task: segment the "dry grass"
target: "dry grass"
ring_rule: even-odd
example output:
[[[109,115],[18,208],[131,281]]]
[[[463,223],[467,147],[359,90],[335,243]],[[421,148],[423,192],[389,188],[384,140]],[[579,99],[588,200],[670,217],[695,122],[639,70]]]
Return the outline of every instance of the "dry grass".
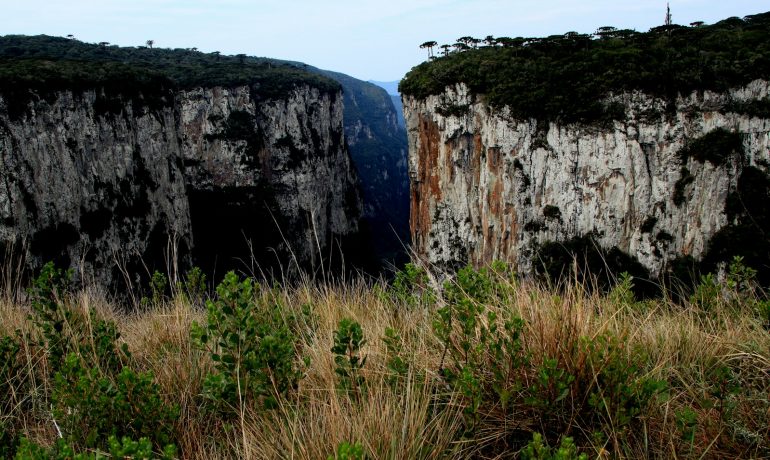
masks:
[[[510,313],[525,320],[520,342],[530,361],[515,374],[523,386],[508,407],[487,399],[479,410],[479,421],[472,432],[465,432],[467,399],[450,391],[448,383],[438,374],[444,348],[433,332],[432,323],[442,303],[406,305],[385,294],[387,286],[354,281],[343,285],[316,285],[309,283],[278,289],[262,288],[259,294],[304,321],[296,344],[298,356],[310,359],[297,391],[270,412],[250,406],[241,420],[220,420],[204,410],[200,396],[204,377],[212,368],[211,359],[193,346],[190,337],[190,323],[206,321],[205,308],[180,296],[129,315],[119,311],[95,290],[83,290],[67,300],[71,308],[83,311],[96,310],[100,317],[115,320],[139,370],[151,370],[167,401],[181,407],[175,430],[176,443],[183,458],[327,458],[342,441],[360,443],[370,458],[513,458],[535,431],[543,432],[553,445],[562,434],[574,437],[579,447],[591,457],[644,458],[768,458],[770,454],[770,335],[751,307],[731,301],[707,312],[697,305],[676,305],[666,300],[626,303],[588,292],[581,286],[570,286],[557,293],[531,283],[496,279],[504,293],[484,305],[500,317]],[[579,385],[590,385],[598,379],[582,344],[602,336],[620,337],[625,354],[644,357],[639,375],[664,381],[669,385],[628,427],[604,425],[603,437],[594,436]],[[344,316],[360,322],[368,342],[361,352],[369,358],[363,370],[368,389],[357,399],[339,390],[331,348],[335,327]],[[53,444],[57,432],[45,407],[52,383],[44,379],[45,358],[28,343],[23,346],[26,371],[33,381],[31,393],[14,396],[13,401],[34,400],[31,411],[12,414],[24,435],[42,444]],[[545,357],[552,357],[578,381],[567,399],[563,413],[543,414],[525,401],[526,388],[533,386]],[[37,335],[26,316],[31,312],[26,300],[6,295],[0,302],[0,337],[17,331]],[[401,335],[411,371],[397,385],[388,381],[387,350],[381,339],[389,326]],[[714,397],[713,370],[726,366],[740,389],[729,394]],[[680,419],[685,408],[697,415],[692,441],[688,440]],[[302,305],[310,305],[311,316],[301,316]]]

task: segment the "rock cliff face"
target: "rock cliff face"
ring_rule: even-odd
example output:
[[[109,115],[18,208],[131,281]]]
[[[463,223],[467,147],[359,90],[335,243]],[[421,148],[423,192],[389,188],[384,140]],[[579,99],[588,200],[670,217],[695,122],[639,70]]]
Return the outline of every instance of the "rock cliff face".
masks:
[[[512,118],[507,109],[495,110],[484,103],[483,97],[471,94],[464,84],[447,87],[444,93],[422,99],[404,97],[404,109],[409,141],[409,171],[411,182],[411,232],[416,251],[430,262],[449,269],[463,263],[483,264],[497,259],[513,262],[523,271],[531,270],[539,246],[551,241],[562,242],[589,234],[604,248],[615,248],[638,259],[652,274],[660,274],[670,262],[688,255],[697,260],[720,253],[712,240],[739,226],[746,215],[744,201],[765,199],[770,168],[770,120],[745,109],[757,101],[766,101],[770,90],[768,82],[759,80],[720,95],[709,91],[684,95],[671,102],[636,92],[612,95],[607,103],[622,104],[626,119],[600,125],[564,125]]]
[[[11,109],[10,98],[0,89],[0,238],[6,243],[25,240],[27,257],[34,266],[49,259],[78,269],[77,274],[107,284],[125,281],[115,262],[128,269],[130,279],[147,269],[166,269],[165,261],[194,262],[223,273],[227,268],[256,269],[249,260],[250,253],[262,267],[277,263],[285,268],[300,267],[312,269],[338,245],[332,241],[353,238],[358,230],[361,203],[355,175],[344,141],[341,93],[299,85],[285,97],[264,99],[250,86],[196,88],[165,93],[160,103],[142,104],[140,99],[105,93],[103,89],[57,92],[46,97],[33,98],[21,112]],[[169,241],[176,242],[178,253],[169,252]]]

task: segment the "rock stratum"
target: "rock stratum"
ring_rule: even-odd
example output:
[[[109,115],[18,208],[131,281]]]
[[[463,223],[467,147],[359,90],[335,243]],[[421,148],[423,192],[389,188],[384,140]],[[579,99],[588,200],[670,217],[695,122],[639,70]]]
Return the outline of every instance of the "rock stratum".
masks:
[[[404,97],[404,108],[409,140],[409,171],[411,182],[411,231],[416,252],[433,264],[450,269],[466,262],[478,265],[497,260],[511,261],[524,271],[531,270],[544,243],[565,242],[590,235],[602,248],[615,248],[637,259],[653,275],[658,275],[682,258],[723,260],[733,245],[762,245],[762,241],[733,240],[753,216],[764,220],[770,168],[770,117],[747,114],[745,108],[767,99],[770,92],[768,81],[758,80],[723,93],[693,92],[670,101],[636,91],[617,94],[607,101],[623,108],[624,120],[601,124],[570,124],[512,117],[508,108],[495,109],[461,83],[447,88],[443,93],[424,98]]]
[[[76,276],[112,286],[139,282],[144,273],[195,264],[220,275],[232,267],[247,271],[321,271],[343,262],[353,265],[362,240],[359,231],[362,204],[357,174],[352,164],[345,140],[342,91],[336,83],[293,73],[294,80],[277,88],[262,81],[226,84],[178,84],[131,74],[92,80],[85,78],[37,87],[5,76],[0,92],[0,232],[4,252],[23,251],[31,268],[50,260],[76,269]],[[31,60],[29,66],[46,66],[45,61]]]

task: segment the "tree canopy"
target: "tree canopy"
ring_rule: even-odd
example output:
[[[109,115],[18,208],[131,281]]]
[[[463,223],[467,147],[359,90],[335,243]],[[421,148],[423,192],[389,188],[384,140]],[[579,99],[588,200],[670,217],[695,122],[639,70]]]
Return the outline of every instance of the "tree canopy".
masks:
[[[421,98],[442,93],[447,86],[464,81],[475,94],[483,94],[491,105],[496,107],[509,106],[514,116],[568,122],[592,122],[623,117],[615,108],[604,104],[607,94],[639,89],[649,94],[671,99],[677,95],[702,90],[722,91],[761,78],[770,79],[770,12],[741,18],[729,18],[712,25],[704,25],[699,22],[690,27],[675,25],[656,27],[645,33],[602,26],[593,36],[574,32],[543,38],[487,37],[482,41],[462,36],[456,44],[439,46],[444,51],[441,56],[413,68],[400,83],[400,93]]]
[[[190,88],[200,86],[223,86],[252,85],[256,97],[266,99],[280,97],[299,85],[308,85],[324,91],[337,91],[341,86],[329,78],[269,59],[244,56],[223,56],[218,53],[203,53],[193,49],[166,49],[146,47],[125,47],[111,46],[106,42],[91,44],[61,37],[8,35],[0,38],[0,94],[26,94],[32,90],[43,96],[48,92],[64,89],[81,89],[97,87],[108,87],[123,93],[131,91],[155,92],[163,88]]]

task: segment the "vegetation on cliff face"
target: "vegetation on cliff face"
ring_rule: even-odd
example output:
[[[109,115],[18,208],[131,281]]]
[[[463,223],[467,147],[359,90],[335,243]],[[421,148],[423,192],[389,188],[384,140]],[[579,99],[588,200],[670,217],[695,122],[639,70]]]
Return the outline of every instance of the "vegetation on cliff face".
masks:
[[[694,91],[711,90],[720,91],[770,76],[770,12],[742,18],[729,18],[712,25],[694,24],[691,28],[677,25],[656,27],[645,33],[608,27],[600,28],[593,36],[571,32],[544,38],[487,38],[482,47],[479,40],[463,37],[453,48],[444,46],[444,55],[413,68],[401,82],[400,92],[420,98],[441,93],[446,86],[464,82],[474,93],[483,94],[491,105],[497,107],[508,106],[515,117],[570,122],[589,122],[622,118],[623,112],[603,102],[610,93],[637,90],[669,99]],[[766,106],[761,104],[750,107],[734,106],[733,110],[756,110]]]
[[[335,82],[322,76],[271,60],[244,56],[224,56],[219,53],[204,53],[191,49],[167,49],[144,47],[120,47],[107,44],[90,44],[71,39],[41,35],[37,36],[11,35],[0,37],[0,91],[3,95],[14,94],[19,98],[29,97],[31,89],[42,96],[58,90],[75,90],[98,87],[117,90],[125,94],[155,94],[162,88],[190,88],[200,86],[225,86],[250,85],[255,91],[253,97],[268,99],[282,97],[298,85],[308,85],[324,91],[337,91],[341,87]]]
[[[679,305],[666,298],[637,302],[632,294],[636,280],[626,274],[606,293],[568,282],[552,289],[521,279],[500,262],[480,270],[465,268],[440,286],[426,270],[410,264],[389,284],[356,280],[344,285],[297,284],[292,287],[265,284],[230,273],[213,293],[198,270],[174,284],[156,272],[151,285],[152,295],[127,315],[93,288],[75,291],[67,286],[67,274],[48,264],[25,296],[12,266],[0,266],[0,456],[7,458],[90,458],[107,453],[116,458],[284,458],[290,451],[293,458],[764,458],[770,455],[770,354],[770,302],[755,289],[754,272],[736,260],[723,283],[708,275]]]

